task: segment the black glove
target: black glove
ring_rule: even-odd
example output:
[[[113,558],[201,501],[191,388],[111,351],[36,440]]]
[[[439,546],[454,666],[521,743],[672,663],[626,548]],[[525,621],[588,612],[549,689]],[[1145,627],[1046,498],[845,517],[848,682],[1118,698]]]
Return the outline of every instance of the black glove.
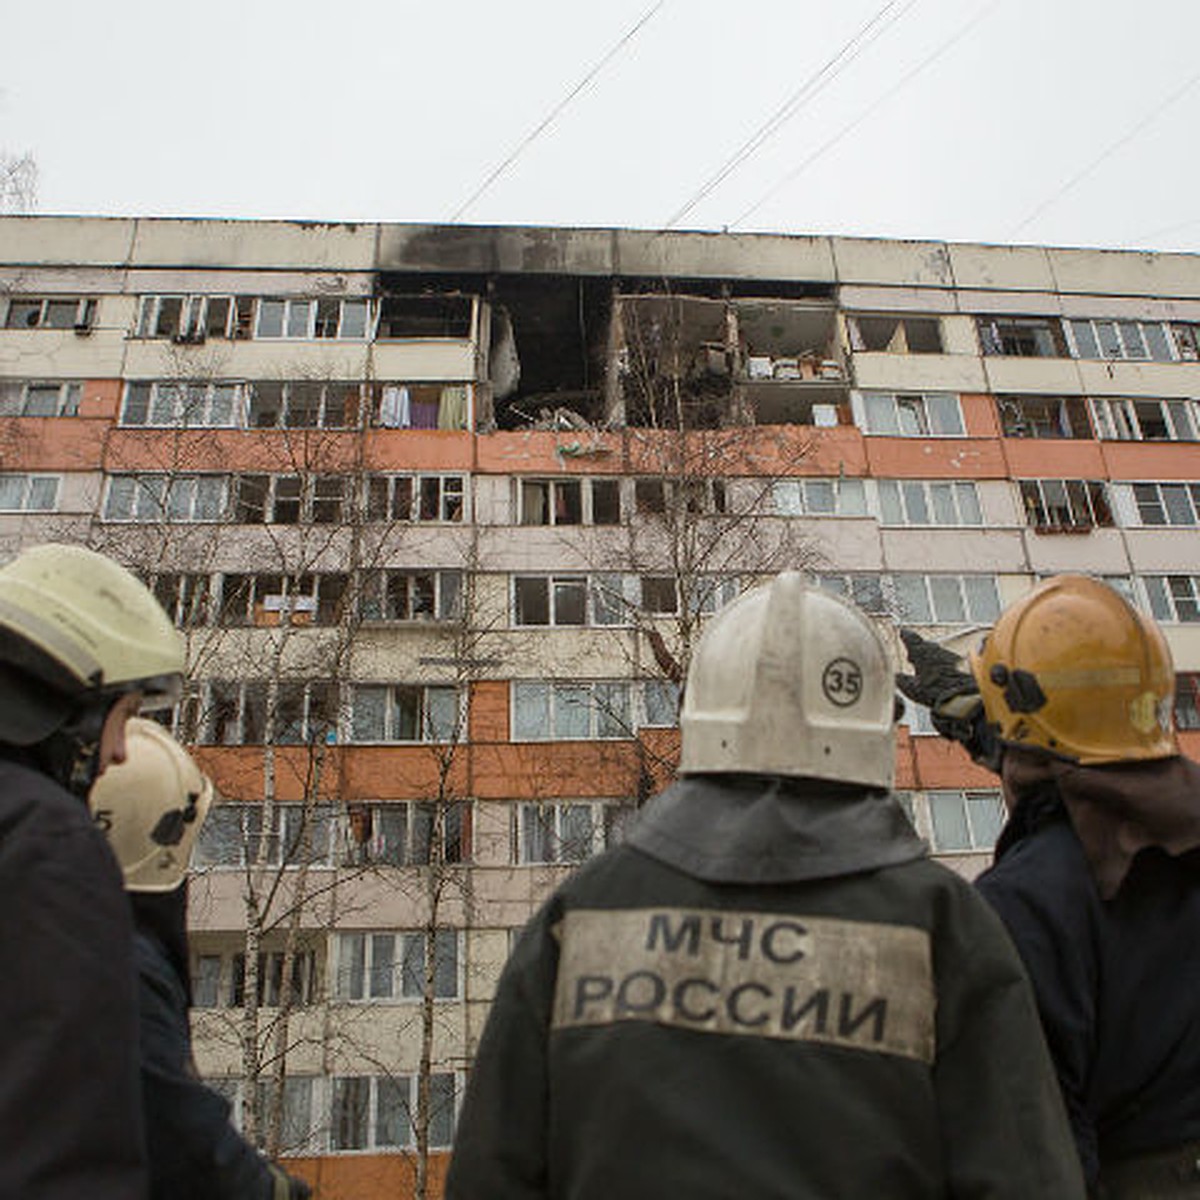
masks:
[[[1001,748],[996,736],[996,728],[987,721],[981,697],[973,676],[961,669],[958,655],[908,629],[901,629],[900,634],[915,674],[896,674],[896,687],[909,699],[928,708],[934,727],[940,735],[963,745],[974,760],[990,769],[999,771]]]
[[[270,1173],[273,1187],[271,1200],[310,1200],[312,1194],[310,1186],[303,1180],[290,1176],[275,1164],[269,1164],[268,1169]]]

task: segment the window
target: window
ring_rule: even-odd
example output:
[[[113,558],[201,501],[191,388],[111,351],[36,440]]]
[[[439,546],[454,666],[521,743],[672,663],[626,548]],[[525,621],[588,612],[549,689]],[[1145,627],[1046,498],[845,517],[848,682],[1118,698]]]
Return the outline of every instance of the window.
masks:
[[[199,343],[209,338],[224,338],[230,335],[230,318],[235,309],[234,299],[230,296],[177,295],[169,296],[147,295],[141,298],[134,336],[140,338],[168,338],[181,343]]]
[[[179,628],[187,629],[209,624],[210,578],[207,574],[171,572],[157,573],[149,582],[151,590],[168,615]]]
[[[362,932],[336,934],[336,970],[335,995],[339,1000],[368,1001],[421,999],[426,994],[426,934],[422,932]],[[438,929],[434,934],[432,994],[434,999],[456,999],[461,995],[459,933],[452,929]]]
[[[340,299],[333,297],[317,299],[314,336],[321,339],[364,340],[370,336],[371,304],[368,299]]]
[[[273,690],[267,681],[209,680],[182,701],[177,726],[182,740],[202,744],[231,745],[302,745],[325,740],[336,734],[338,701],[337,684],[331,681],[278,681]],[[269,724],[273,714],[274,728]]]
[[[281,1147],[283,1154],[297,1154],[316,1153],[320,1148],[316,1137],[317,1121],[315,1105],[320,1082],[311,1076],[288,1076],[283,1080]],[[231,1106],[231,1120],[241,1129],[244,1115],[242,1100],[244,1084],[240,1079],[225,1077],[209,1077],[204,1080],[205,1085],[225,1098]],[[259,1082],[257,1093],[259,1114],[265,1113],[269,1091],[269,1084],[264,1079]],[[266,1129],[261,1121],[258,1128],[259,1145]]]
[[[1086,402],[1079,397],[1027,396],[1005,395],[996,397],[1004,437],[1068,439],[1091,438],[1092,434],[1086,411]]]
[[[713,574],[697,574],[684,577],[678,581],[688,610],[695,615],[710,615],[719,611],[738,598],[741,593],[740,585],[737,578]]]
[[[1097,526],[1111,527],[1114,523],[1105,485],[1098,480],[1019,480],[1019,486],[1028,524],[1040,532],[1085,531]]]
[[[473,310],[473,302],[471,296],[441,295],[421,295],[386,296],[380,302],[380,316],[377,334],[379,340],[414,339],[465,339],[471,336]]]
[[[643,712],[642,725],[649,727],[673,727],[678,725],[679,713],[679,690],[678,685],[668,680],[645,680],[641,685]]]
[[[561,576],[545,577],[516,576],[513,581],[514,593],[513,624],[518,625],[584,625],[588,623],[588,581],[586,576]]]
[[[252,428],[357,428],[362,402],[362,392],[359,383],[301,380],[297,381],[257,381],[248,387],[249,396],[247,424]]]
[[[514,815],[516,826],[514,843],[517,847],[519,865],[580,863],[622,840],[625,825],[635,809],[630,801],[527,803],[519,805]]]
[[[51,297],[14,297],[9,300],[4,325],[5,329],[47,329],[89,331],[95,324],[98,300],[89,298],[49,296]]]
[[[82,393],[82,384],[77,382],[31,381],[8,380],[0,382],[0,417],[24,416],[29,417],[77,416]]]
[[[679,604],[675,577],[670,575],[644,575],[640,577],[641,608],[647,613],[659,615],[670,615],[679,612]]]
[[[414,802],[349,803],[343,815],[340,860],[343,866],[385,865],[395,867],[468,862],[471,856],[471,806],[465,802]]]
[[[642,478],[634,480],[634,509],[640,515],[662,515],[677,512],[693,515],[709,515],[725,513],[727,509],[727,493],[724,479],[692,478],[680,480],[667,480],[659,478]]]
[[[887,352],[900,354],[917,353],[943,353],[939,318],[911,316],[899,314],[856,314],[846,317],[851,347],[855,351]]]
[[[635,724],[642,716],[633,712],[631,685],[626,681],[551,683],[539,681],[514,681],[512,685],[512,736],[515,741],[540,740],[628,739],[634,736]]]
[[[454,620],[461,618],[463,576],[461,570],[417,572],[402,570],[382,569],[364,572],[360,582],[359,613],[361,619],[371,621]]]
[[[212,522],[224,519],[227,507],[228,477],[220,474],[176,475],[146,473],[142,474],[115,474],[108,477],[107,490],[103,512],[105,520],[147,522],[157,521],[180,522]]]
[[[895,614],[898,620],[918,624],[951,624],[966,623],[990,625],[999,618],[1000,604],[995,577],[991,575],[941,575],[897,574],[892,577],[895,594]]]
[[[1164,525],[1193,526],[1199,523],[1196,515],[1200,509],[1200,483],[1134,483],[1132,487],[1140,524],[1147,526],[1160,526]]]
[[[867,515],[864,480],[856,478],[813,478],[778,481],[771,485],[775,512],[783,516],[822,515],[854,517]]]
[[[1200,673],[1177,673],[1175,678],[1174,719],[1176,728],[1180,730],[1200,730]]]
[[[1197,431],[1200,427],[1196,401],[1180,399],[1170,400],[1116,398],[1112,399],[1096,399],[1092,401],[1101,438],[1119,440],[1194,441],[1198,439]]]
[[[379,388],[377,406],[373,404],[374,418],[380,426],[387,428],[441,429],[467,429],[472,392],[471,384],[446,384],[386,383]]]
[[[525,525],[616,525],[620,523],[622,511],[620,481],[615,479],[570,479],[566,480],[522,479],[516,482],[518,501],[518,523]]]
[[[1067,346],[1059,319],[1031,317],[1000,317],[982,316],[976,319],[983,354],[990,356],[1049,357],[1063,357],[1067,355]]]
[[[200,954],[193,959],[193,1003],[196,1008],[242,1007],[245,1001],[245,956],[241,952],[229,954]],[[257,994],[258,1004],[269,1007],[278,1007],[282,999],[285,956],[283,950],[269,950],[258,953]],[[291,970],[291,1003],[295,1006],[309,1006],[315,1001],[317,989],[316,954],[312,948],[298,947],[293,955]]]
[[[924,624],[990,624],[998,618],[1000,607],[995,575],[854,574],[824,574],[817,577],[818,585],[849,599],[869,614],[891,617],[903,623]]]
[[[964,429],[958,397],[950,394],[864,393],[862,399],[866,433],[899,436],[963,436]]]
[[[1071,336],[1072,354],[1076,358],[1172,361],[1174,357],[1168,327],[1162,322],[1152,322],[1133,320],[1073,319],[1065,322]]]
[[[1179,574],[1181,575],[1148,575],[1143,578],[1153,617],[1161,622],[1200,623],[1200,576]]]
[[[876,484],[879,501],[881,522],[885,525],[979,526],[983,522],[975,482],[953,482],[879,479]]]
[[[408,1148],[414,1146],[419,1094],[417,1077],[388,1075],[375,1077],[338,1077],[333,1080],[330,1128],[330,1150],[335,1151],[364,1150],[387,1148]],[[455,1076],[451,1073],[434,1073],[428,1077],[429,1115],[426,1123],[430,1148],[449,1149],[453,1141],[455,1122]]]
[[[368,521],[462,522],[464,506],[464,481],[461,475],[375,476],[367,481],[366,512]]]
[[[331,865],[335,807],[329,804],[306,805],[298,803],[281,803],[273,805],[271,826],[264,830],[262,822],[263,805],[257,802],[245,803],[226,801],[213,806],[198,836],[194,853],[194,866],[199,867],[241,867],[261,861],[270,866],[298,866],[303,861],[316,866]]]
[[[60,480],[58,476],[9,473],[1,473],[0,478],[0,512],[39,512],[54,511],[57,505]]]
[[[261,339],[307,339],[313,337],[317,302],[315,300],[262,298],[257,301],[256,321],[254,328],[254,337]]]
[[[994,790],[956,791],[929,791],[928,798],[934,852],[991,850],[1004,824],[1004,808],[999,791]]]
[[[120,420],[124,426],[197,427],[241,426],[243,397],[241,386],[235,383],[161,382],[132,382],[127,385]]]
[[[352,686],[350,741],[358,743],[451,742],[466,738],[459,690],[453,686],[391,685],[357,684]]]
[[[335,624],[340,618],[348,577],[342,573],[290,575],[225,573],[221,578],[220,623],[226,626]]]
[[[340,475],[256,475],[236,475],[234,495],[234,520],[239,523],[296,524],[301,523],[336,524],[346,520],[351,489],[349,476]]]

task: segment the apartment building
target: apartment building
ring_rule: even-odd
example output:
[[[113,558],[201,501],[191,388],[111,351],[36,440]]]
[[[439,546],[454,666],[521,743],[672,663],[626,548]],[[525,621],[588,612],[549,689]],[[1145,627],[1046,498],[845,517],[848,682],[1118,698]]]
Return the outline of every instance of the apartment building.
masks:
[[[1200,266],[1194,256],[797,237],[587,230],[16,217],[0,219],[0,555],[54,537],[106,549],[141,573],[188,636],[193,683],[171,721],[219,786],[191,887],[198,1065],[251,1131],[334,1198],[439,1194],[458,1101],[501,965],[524,921],[569,869],[611,842],[674,768],[678,686],[704,620],[762,577],[791,566],[862,604],[892,639],[902,623],[963,649],[1038,578],[1068,569],[1102,577],[1163,623],[1180,672],[1176,717],[1186,747],[1200,751]],[[897,789],[934,852],[968,876],[984,866],[1002,818],[995,782],[909,710],[897,749]]]

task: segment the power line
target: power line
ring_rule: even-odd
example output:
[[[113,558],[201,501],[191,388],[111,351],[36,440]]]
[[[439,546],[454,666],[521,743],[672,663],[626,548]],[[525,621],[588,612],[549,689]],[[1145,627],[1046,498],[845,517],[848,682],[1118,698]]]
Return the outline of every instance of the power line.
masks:
[[[1131,141],[1169,107],[1183,97],[1200,79],[1199,71],[1181,87],[1162,101],[1145,117],[1124,135],[1111,144],[1094,159],[1065,183],[1045,201],[1038,206],[1010,232],[1009,236],[1013,237],[1031,223],[1070,190],[1077,185],[1104,162]]]
[[[664,229],[671,229],[709,195],[726,178],[757,150],[794,115],[796,111],[815,96],[870,45],[897,22],[913,7],[917,0],[908,0],[904,8],[886,25],[872,32],[899,0],[890,0],[843,45],[839,51],[801,85],[771,116],[665,224]]]
[[[998,6],[1001,0],[992,0],[961,28],[942,43],[930,54],[904,75],[855,118],[819,147],[725,228],[731,229],[736,228],[831,149],[846,137],[908,84],[968,34]]]
[[[511,165],[519,156],[598,75],[603,69],[637,34],[667,1],[658,0],[636,23],[508,155],[482,182],[450,218],[451,223],[456,222]]]

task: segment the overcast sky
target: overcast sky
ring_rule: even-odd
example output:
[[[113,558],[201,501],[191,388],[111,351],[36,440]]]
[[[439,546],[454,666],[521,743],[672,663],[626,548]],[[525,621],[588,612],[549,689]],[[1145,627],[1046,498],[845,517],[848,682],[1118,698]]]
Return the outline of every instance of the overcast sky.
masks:
[[[216,0],[173,6],[156,0],[60,0],[6,5],[0,42],[0,148],[35,154],[40,174],[38,211],[49,214],[160,215],[689,228],[1200,250],[1200,0],[736,0],[460,0],[456,3],[398,0]],[[523,150],[464,211],[465,203],[522,142]],[[766,136],[737,164],[734,158],[760,131]]]

